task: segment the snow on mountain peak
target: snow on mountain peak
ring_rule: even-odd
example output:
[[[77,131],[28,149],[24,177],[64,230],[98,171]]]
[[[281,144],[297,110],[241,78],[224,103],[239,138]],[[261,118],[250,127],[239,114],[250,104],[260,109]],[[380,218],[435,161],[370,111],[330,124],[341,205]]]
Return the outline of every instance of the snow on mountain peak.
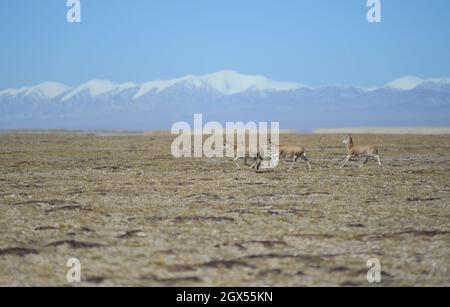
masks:
[[[201,76],[195,76],[191,75],[180,78],[169,80],[165,80],[153,81],[143,84],[133,99],[137,99],[150,92],[155,91],[158,93],[177,84],[183,83],[187,83],[195,88],[209,88],[214,90],[223,95],[231,95],[244,92],[250,89],[254,89],[262,91],[266,90],[277,91],[284,91],[295,90],[304,87],[302,84],[290,82],[280,82],[269,80],[268,78],[261,76],[243,75],[233,71],[229,71],[225,70],[214,73]]]
[[[141,84],[127,83],[119,84],[106,80],[92,80],[75,88],[70,87],[56,82],[47,82],[31,87],[26,87],[15,89],[7,89],[0,91],[1,96],[21,98],[27,96],[36,95],[40,98],[53,99],[60,97],[62,102],[76,97],[81,94],[87,94],[91,98],[106,94],[116,95],[130,89],[135,90],[130,98],[135,100],[144,96],[149,93],[153,92],[157,94],[175,86],[191,90],[194,89],[204,89],[213,91],[221,95],[232,95],[254,90],[255,91],[268,91],[277,92],[292,91],[307,87],[305,85],[293,82],[281,82],[271,80],[263,76],[255,75],[246,75],[230,70],[224,70],[213,73],[199,76],[189,75],[179,78],[168,80],[157,80]],[[387,84],[382,87],[376,87],[368,89],[357,88],[366,91],[373,91],[379,89],[394,89],[402,91],[416,89],[425,89],[432,90],[449,91],[450,78],[423,79],[413,76],[405,76]]]
[[[114,91],[116,92],[120,92],[130,88],[138,86],[132,83],[116,84],[108,80],[92,80],[76,88],[66,95],[62,100],[63,101],[69,100],[71,98],[83,92],[88,91],[91,97],[96,97],[106,93]]]
[[[60,83],[54,82],[45,82],[38,85],[28,89],[25,94],[28,95],[37,93],[36,94],[49,98],[53,98],[57,97],[71,89],[72,88],[68,86]]]
[[[415,76],[405,76],[403,77],[398,79],[391,82],[387,84],[387,87],[394,89],[405,90],[411,90],[415,88],[424,82],[422,79]]]
[[[30,88],[24,87],[16,89],[5,89],[0,91],[0,95],[5,95],[14,96],[25,92]]]
[[[190,82],[196,87],[200,87],[204,85],[201,82],[197,77],[189,75],[185,77],[175,79],[167,80],[160,80],[152,81],[142,84],[133,99],[137,99],[145,95],[150,92],[155,91],[158,93],[177,84],[185,82]]]
[[[414,76],[406,76],[401,78],[400,78],[391,82],[386,85],[386,87],[394,89],[403,90],[410,90],[418,88],[425,88],[431,86],[431,87],[442,86],[450,85],[450,78],[436,78],[422,79],[418,77]]]
[[[428,79],[425,81],[439,84],[447,85],[445,84],[450,84],[450,78],[434,78],[432,79]]]
[[[53,82],[45,82],[38,85],[31,87],[24,87],[17,89],[10,89],[1,91],[0,94],[4,94],[12,96],[21,95],[29,96],[30,95],[38,95],[38,96],[51,99],[57,97],[70,90],[72,88],[61,83]]]
[[[249,90],[270,91],[290,91],[305,87],[304,85],[292,82],[280,82],[271,80],[263,76],[247,75],[240,74],[234,71],[225,70],[214,73],[201,76],[188,75],[184,77],[168,80],[160,80],[152,81],[138,85],[131,83],[117,84],[107,80],[92,80],[75,88],[71,88],[65,85],[54,82],[48,82],[40,84],[34,87],[17,89],[3,90],[0,94],[12,95],[25,94],[36,94],[48,98],[54,98],[65,93],[61,101],[66,101],[82,93],[88,93],[91,98],[96,97],[111,92],[116,94],[128,89],[136,88],[137,92],[132,99],[138,99],[153,91],[159,93],[178,84],[187,87],[196,89],[205,88],[213,90],[223,95],[231,95],[245,92]]]
[[[295,90],[304,87],[304,85],[298,83],[273,81],[263,76],[243,75],[233,71],[220,71],[215,73],[202,76],[200,79],[219,92],[226,95],[230,95],[244,92],[250,89],[254,89],[264,91],[264,90],[283,91]]]

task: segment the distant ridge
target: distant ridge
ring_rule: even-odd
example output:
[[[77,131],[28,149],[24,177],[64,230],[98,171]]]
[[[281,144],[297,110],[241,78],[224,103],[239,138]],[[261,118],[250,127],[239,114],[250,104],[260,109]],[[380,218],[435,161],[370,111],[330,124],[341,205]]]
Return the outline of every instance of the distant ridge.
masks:
[[[55,128],[93,130],[132,130],[169,129],[175,121],[192,121],[193,113],[203,113],[205,121],[218,121],[223,123],[229,121],[279,121],[282,129],[312,130],[318,127],[415,126],[450,126],[450,78],[423,79],[413,76],[408,76],[400,78],[380,87],[366,88],[355,86],[333,86],[311,87],[295,82],[275,81],[263,76],[246,75],[227,70],[200,76],[189,75],[177,79],[153,81],[137,84],[129,82],[120,84],[107,80],[92,80],[76,87],[72,87],[56,82],[45,82],[35,86],[0,90],[0,129],[50,129]]]

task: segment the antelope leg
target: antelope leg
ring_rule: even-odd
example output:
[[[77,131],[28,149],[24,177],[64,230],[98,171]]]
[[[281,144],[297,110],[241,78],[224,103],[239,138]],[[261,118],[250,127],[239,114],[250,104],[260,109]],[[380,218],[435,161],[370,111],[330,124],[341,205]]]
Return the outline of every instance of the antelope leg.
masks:
[[[308,158],[305,156],[304,157],[303,155],[302,160],[306,162],[310,172],[312,171],[311,165]]]
[[[348,155],[344,160],[340,167],[341,169],[350,161],[351,157],[351,155]]]
[[[298,157],[296,155],[295,157],[294,155],[292,164],[288,171],[291,171],[294,167]]]
[[[237,169],[239,169],[240,171],[241,168],[237,162],[239,159],[239,157],[237,157],[232,161],[235,163],[237,167]]]
[[[375,157],[377,160],[380,167],[382,167],[382,164],[381,159],[379,155],[376,155]]]
[[[257,159],[255,163],[255,167],[254,167],[256,172],[259,173],[260,171],[260,170],[262,159]]]
[[[367,163],[369,161],[370,157],[366,157],[364,161],[360,166],[359,168],[363,168]]]

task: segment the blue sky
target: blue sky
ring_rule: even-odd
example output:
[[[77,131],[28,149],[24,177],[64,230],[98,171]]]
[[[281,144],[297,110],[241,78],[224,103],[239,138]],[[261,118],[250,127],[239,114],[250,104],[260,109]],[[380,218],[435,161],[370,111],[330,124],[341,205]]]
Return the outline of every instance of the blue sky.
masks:
[[[131,0],[82,0],[82,24],[69,24],[66,20],[66,0],[0,0],[0,88],[17,87],[52,80],[75,86],[91,79],[107,79],[117,82],[133,81],[137,83],[156,79],[167,79],[189,74],[202,74],[227,69],[249,74],[261,74],[277,80],[302,82],[309,85],[346,84],[367,86],[380,85],[404,75],[416,75],[420,77],[450,77],[450,0],[382,0],[382,24],[369,24],[366,19],[366,0]]]

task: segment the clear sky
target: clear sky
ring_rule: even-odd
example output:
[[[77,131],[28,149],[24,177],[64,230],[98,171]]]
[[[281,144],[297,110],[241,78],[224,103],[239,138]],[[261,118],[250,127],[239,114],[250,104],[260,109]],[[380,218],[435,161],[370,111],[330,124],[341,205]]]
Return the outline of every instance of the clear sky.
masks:
[[[118,82],[132,81],[138,83],[156,79],[166,79],[191,74],[202,74],[228,69],[247,74],[260,74],[276,80],[301,82],[312,86],[330,84],[348,84],[366,86],[380,85],[404,75],[416,75],[423,78],[436,77],[450,77],[450,0],[382,0],[382,24],[369,24],[366,19],[366,0],[130,0],[82,0],[82,24],[69,24],[66,20],[66,0],[0,0],[0,88],[25,86],[51,80],[73,85],[78,85],[91,79],[106,79]]]

